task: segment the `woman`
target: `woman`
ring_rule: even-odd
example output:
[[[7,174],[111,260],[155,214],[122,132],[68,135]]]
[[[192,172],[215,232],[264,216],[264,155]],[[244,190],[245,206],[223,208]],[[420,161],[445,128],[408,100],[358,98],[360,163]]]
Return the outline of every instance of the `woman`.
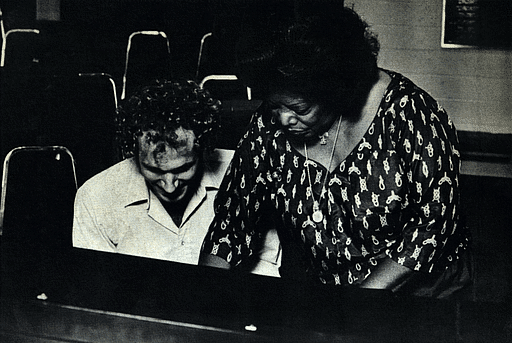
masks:
[[[455,128],[445,112],[431,96],[398,73],[381,69],[377,67],[378,42],[355,12],[345,8],[339,14],[308,17],[281,30],[267,46],[261,45],[256,49],[245,46],[243,50],[258,53],[239,57],[240,77],[256,90],[264,93],[267,100],[257,113],[239,145],[216,199],[216,215],[203,246],[204,264],[227,268],[244,264],[257,249],[266,226],[257,224],[273,212],[283,221],[278,231],[282,240],[291,239],[306,261],[304,268],[313,278],[327,284],[398,290],[411,294],[443,297],[462,287],[469,275],[464,257],[470,233],[460,224],[458,179],[460,158]],[[255,36],[249,41],[261,43]],[[284,247],[283,261],[288,253]]]

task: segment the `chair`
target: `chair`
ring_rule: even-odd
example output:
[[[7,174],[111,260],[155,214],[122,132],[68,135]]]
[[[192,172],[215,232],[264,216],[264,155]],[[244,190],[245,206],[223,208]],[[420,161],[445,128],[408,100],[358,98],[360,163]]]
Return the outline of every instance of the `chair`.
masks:
[[[0,108],[1,114],[0,121],[0,156],[2,160],[11,149],[17,146],[37,144],[37,131],[40,120],[40,111],[42,107],[42,91],[44,87],[44,78],[41,73],[39,60],[40,54],[39,46],[40,40],[39,31],[34,29],[12,29],[5,32],[2,24],[2,43],[0,61],[1,78],[0,83]]]
[[[126,52],[125,67],[122,87],[121,100],[128,96],[138,87],[146,84],[152,80],[158,78],[169,78],[172,76],[171,69],[171,58],[169,41],[166,34],[161,31],[138,31],[132,33],[129,37]]]
[[[202,37],[200,44],[195,76],[195,80],[200,80],[212,75],[231,75],[235,73],[235,59],[233,37],[232,37],[226,33],[218,32],[209,32]]]
[[[38,44],[37,38],[40,30],[34,29],[12,29],[3,34],[4,29],[2,24],[2,50],[0,58],[0,67],[12,66],[18,69],[23,69],[30,68],[33,64],[38,62],[37,50]]]
[[[202,88],[209,90],[212,96],[222,101],[222,112],[220,116],[221,127],[217,142],[217,147],[225,149],[235,149],[240,138],[244,133],[255,110],[261,105],[261,101],[252,98],[251,89],[242,84],[235,75],[209,75],[202,80],[199,85]]]
[[[199,78],[200,70],[202,66],[203,58],[203,51],[205,48],[206,42],[208,39],[208,38],[212,36],[212,33],[210,32],[208,33],[206,33],[202,38],[200,43],[200,47],[198,56],[198,60],[196,70],[195,79],[198,80]]]
[[[204,77],[199,84],[200,88],[208,89],[213,96],[223,101],[230,100],[252,100],[251,88],[244,86],[240,80],[239,81],[236,75],[209,75]]]
[[[65,277],[66,273],[57,272],[65,263],[65,257],[72,247],[73,205],[77,187],[74,158],[67,148],[60,146],[23,146],[11,150],[5,158],[3,166],[2,187],[0,202],[0,223],[2,282],[3,291],[16,295],[34,297],[44,292],[58,292],[60,279],[54,275]]]
[[[3,46],[3,42],[5,41],[5,36],[6,34],[3,19],[3,13],[0,7],[0,29],[1,39],[0,46]]]
[[[115,128],[114,123],[115,111],[117,107],[117,96],[115,83],[110,75],[102,73],[92,73],[88,74],[64,75],[51,77],[46,93],[46,113],[42,124],[41,141],[44,145],[56,145],[65,146],[72,151],[76,162],[78,185],[80,185],[89,178],[112,165],[119,160],[114,143]]]

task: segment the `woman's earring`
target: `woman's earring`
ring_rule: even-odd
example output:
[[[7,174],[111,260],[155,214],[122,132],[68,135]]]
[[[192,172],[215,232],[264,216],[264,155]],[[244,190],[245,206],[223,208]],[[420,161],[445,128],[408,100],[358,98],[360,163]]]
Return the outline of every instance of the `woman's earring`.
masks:
[[[275,116],[272,116],[271,120],[271,124],[274,124],[272,125],[276,124]]]

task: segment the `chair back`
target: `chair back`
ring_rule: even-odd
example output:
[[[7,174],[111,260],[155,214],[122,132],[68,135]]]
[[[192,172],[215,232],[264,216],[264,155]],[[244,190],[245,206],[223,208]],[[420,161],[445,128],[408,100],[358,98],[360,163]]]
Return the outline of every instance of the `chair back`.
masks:
[[[233,38],[231,34],[219,32],[209,32],[204,35],[201,40],[199,46],[199,51],[196,68],[195,79],[199,81],[210,75],[230,75],[235,74],[236,71],[235,66],[236,62]]]
[[[2,24],[2,48],[0,58],[0,70],[1,74],[0,83],[0,161],[2,161],[8,152],[15,147],[38,144],[37,139],[37,132],[41,117],[44,85],[45,82],[41,72],[40,59],[41,55],[39,30],[33,29],[12,29],[5,32]]]
[[[196,69],[195,78],[198,81],[201,69],[201,68],[203,64],[203,55],[207,41],[212,35],[212,31],[203,35],[203,36],[200,43],[199,51]]]
[[[0,57],[0,67],[9,67],[19,69],[29,69],[33,64],[38,62],[38,52],[37,50],[39,41],[38,38],[39,30],[35,29],[11,29],[2,35],[2,49]],[[2,31],[4,31],[3,24],[2,25]]]
[[[4,159],[0,205],[0,224],[2,280],[12,280],[15,285],[23,285],[23,289],[9,290],[17,294],[30,294],[34,296],[50,289],[59,289],[58,280],[54,277],[50,280],[45,279],[50,275],[62,275],[52,272],[64,263],[65,257],[72,247],[72,231],[74,198],[77,188],[74,160],[72,154],[67,148],[59,146],[23,146],[11,150]]]
[[[0,46],[3,46],[3,41],[4,43],[6,33],[4,24],[3,19],[3,13],[0,7],[0,41]]]
[[[247,87],[234,75],[208,75],[199,84],[201,88],[208,90],[213,97],[219,99],[222,103],[222,111],[220,117],[220,122],[221,126],[219,134],[217,136],[217,148],[228,149],[235,149],[241,137],[243,136],[252,116],[257,108],[261,105],[262,101],[253,99],[252,97],[251,88]]]
[[[210,92],[212,96],[222,101],[231,100],[252,100],[251,88],[244,86],[242,82],[238,79],[236,75],[222,74],[218,74],[216,75],[209,75],[203,78],[199,84],[200,88],[206,89]]]
[[[116,86],[111,76],[103,73],[54,76],[50,81],[46,92],[47,96],[46,103],[48,107],[42,125],[41,141],[46,145],[52,145],[64,146],[72,151],[77,167],[77,177],[79,186],[89,178],[114,164],[119,160],[114,141],[115,132],[114,119],[117,103]]]
[[[161,31],[138,31],[132,33],[129,37],[126,51],[125,68],[123,78],[122,91],[120,100],[130,96],[133,91],[139,87],[145,85],[154,79],[161,78],[169,79],[172,77],[171,64],[171,57],[169,41],[167,35]]]

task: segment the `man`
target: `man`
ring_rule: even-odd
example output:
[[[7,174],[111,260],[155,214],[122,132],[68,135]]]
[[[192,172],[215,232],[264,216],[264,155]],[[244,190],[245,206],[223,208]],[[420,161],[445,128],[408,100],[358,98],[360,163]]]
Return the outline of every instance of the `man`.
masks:
[[[142,89],[118,107],[116,122],[118,140],[124,160],[88,180],[78,191],[76,195],[73,234],[73,246],[82,248],[121,253],[197,265],[202,243],[214,214],[213,202],[233,152],[226,150],[213,150],[212,145],[218,126],[220,102],[211,98],[208,92],[200,88],[192,81],[159,81]],[[259,261],[254,269],[253,273],[278,276],[280,246],[277,235],[268,236]]]

